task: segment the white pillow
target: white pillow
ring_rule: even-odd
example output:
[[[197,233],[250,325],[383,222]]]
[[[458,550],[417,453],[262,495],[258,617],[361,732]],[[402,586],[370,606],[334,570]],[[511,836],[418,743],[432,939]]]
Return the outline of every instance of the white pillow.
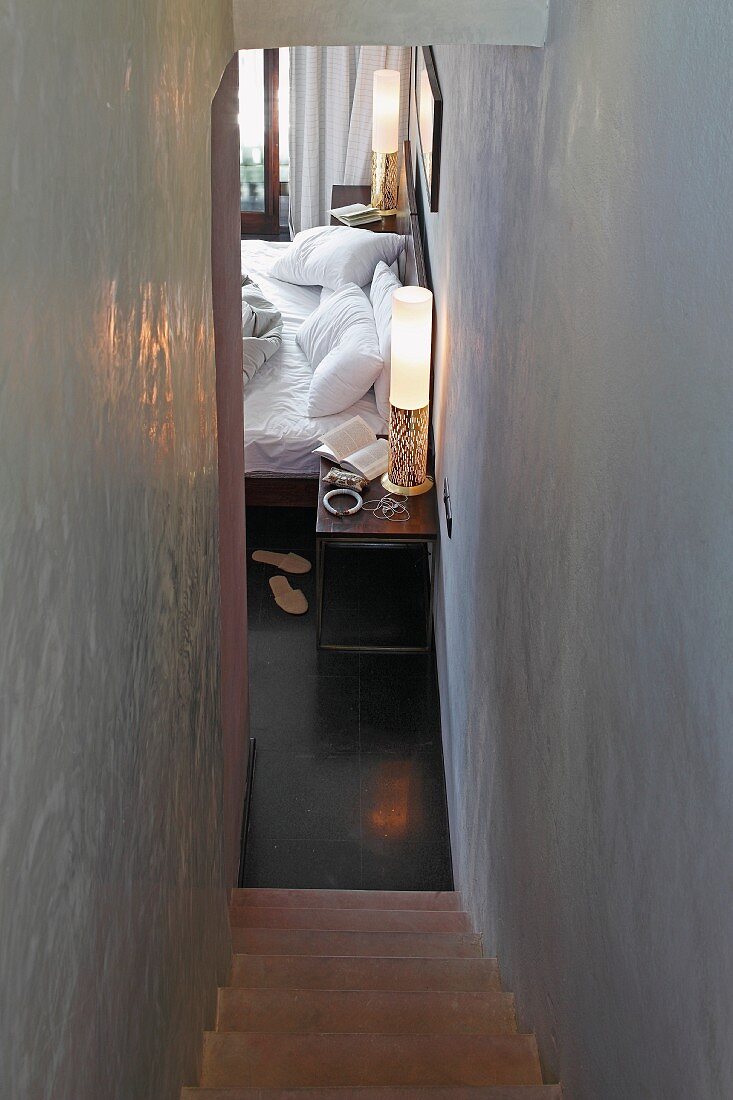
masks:
[[[366,394],[383,368],[373,313],[367,297],[357,285],[349,284],[338,291],[311,314],[296,333],[296,341],[308,358],[314,370],[306,408],[309,416],[324,416],[344,411]]]
[[[350,283],[361,286],[370,284],[377,263],[382,260],[389,265],[395,262],[404,249],[404,237],[397,234],[375,233],[362,229],[328,226],[309,229],[297,234],[292,244],[274,263],[269,276],[300,285],[316,285],[338,289]]]
[[[320,304],[322,304],[331,298],[337,291],[329,287],[324,286],[321,290],[320,297]],[[369,283],[361,287],[362,291],[368,299],[370,295],[371,284]]]
[[[394,269],[380,261],[375,270],[370,290],[370,298],[373,310],[378,337],[380,353],[384,366],[374,384],[375,397],[379,414],[386,420],[389,418],[389,396],[391,376],[391,343],[392,299],[393,291],[403,285]]]

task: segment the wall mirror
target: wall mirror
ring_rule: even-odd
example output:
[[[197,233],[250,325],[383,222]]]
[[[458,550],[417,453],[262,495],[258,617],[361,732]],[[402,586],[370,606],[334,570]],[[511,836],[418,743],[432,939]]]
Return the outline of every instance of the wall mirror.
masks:
[[[443,103],[431,47],[416,47],[414,51],[414,80],[415,104],[420,150],[424,176],[429,197],[430,211],[437,212],[440,172],[440,157]]]

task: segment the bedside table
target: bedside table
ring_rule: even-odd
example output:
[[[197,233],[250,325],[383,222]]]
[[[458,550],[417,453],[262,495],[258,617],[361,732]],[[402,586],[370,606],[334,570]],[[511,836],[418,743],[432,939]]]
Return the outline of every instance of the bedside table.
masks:
[[[438,543],[437,499],[435,489],[422,495],[408,498],[406,505],[410,514],[409,522],[397,523],[379,519],[370,511],[361,510],[352,516],[338,517],[328,512],[323,504],[323,497],[332,486],[324,485],[323,477],[335,464],[322,458],[320,471],[316,532],[317,642],[318,649],[348,652],[399,653],[422,653],[430,651],[432,644],[432,621],[434,585]],[[403,547],[412,545],[423,547],[425,556],[424,611],[425,637],[414,644],[372,644],[359,642],[355,644],[323,643],[322,635],[325,588],[326,557],[341,548],[354,547],[374,551]],[[362,494],[364,501],[381,499],[387,493],[377,478]],[[433,474],[432,461],[428,473]]]
[[[331,208],[335,209],[357,203],[369,205],[371,198],[371,187],[367,185],[334,185],[332,189],[331,202]],[[378,233],[394,233],[398,232],[396,225],[396,215],[391,215],[378,221],[368,223],[364,225],[354,227]],[[344,225],[332,216],[329,223],[334,226]]]

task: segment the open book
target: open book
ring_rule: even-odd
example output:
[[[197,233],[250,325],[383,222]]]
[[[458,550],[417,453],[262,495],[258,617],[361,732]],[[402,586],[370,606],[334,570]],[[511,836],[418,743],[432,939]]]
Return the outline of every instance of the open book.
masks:
[[[322,446],[315,449],[314,453],[336,462],[345,469],[355,472],[371,481],[385,473],[388,466],[388,443],[386,439],[378,438],[362,417],[356,416],[320,437]]]
[[[335,208],[330,211],[331,215],[344,224],[348,226],[355,227],[381,220],[382,214],[376,208],[358,203],[339,208]]]

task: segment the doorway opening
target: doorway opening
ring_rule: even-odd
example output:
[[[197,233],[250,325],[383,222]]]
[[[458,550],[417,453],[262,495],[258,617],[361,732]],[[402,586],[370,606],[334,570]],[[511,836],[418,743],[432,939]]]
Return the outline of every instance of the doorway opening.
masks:
[[[272,265],[289,246],[287,203],[291,172],[289,152],[296,154],[295,168],[319,198],[318,225],[327,225],[338,193],[349,187],[360,202],[371,159],[372,70],[402,65],[406,83],[400,118],[407,134],[411,52],[393,47],[360,47],[328,57],[316,77],[341,95],[292,98],[292,86],[307,83],[286,49],[240,51],[231,63],[236,109],[229,105],[231,191],[224,233],[214,231],[215,250],[227,250],[226,290],[215,280],[215,317],[241,345],[237,397],[234,358],[228,368],[231,382],[220,407],[220,449],[231,447],[246,488],[246,548],[236,547],[247,592],[247,622],[237,644],[232,635],[221,640],[228,650],[227,667],[248,675],[249,725],[240,736],[256,738],[256,766],[248,797],[251,807],[241,883],[245,886],[437,890],[453,888],[434,652],[396,652],[409,646],[426,624],[423,546],[388,547],[381,531],[372,548],[343,548],[329,557],[324,576],[324,625],[335,630],[339,641],[375,639],[378,651],[332,652],[317,648],[316,507],[320,469],[311,451],[318,444],[280,430],[277,417],[307,392],[312,367],[296,339],[299,327],[320,307],[321,288],[272,279]],[[256,311],[261,294],[282,317],[282,348],[261,363],[244,385],[240,360],[246,299]],[[311,561],[309,573],[283,578],[303,593],[309,607],[303,616],[290,615],[278,605],[270,581],[279,569],[251,556],[257,549],[276,556],[292,553]],[[284,475],[271,476],[256,457],[258,424],[263,434],[260,455],[271,458],[270,442],[280,440]],[[356,403],[375,433],[387,429],[372,387]],[[352,181],[330,171],[341,150],[350,150]],[[400,233],[413,242],[415,216],[407,203]],[[220,516],[224,529],[240,520],[224,505]],[[395,236],[387,224],[355,232]],[[337,143],[333,135],[335,120],[349,128]],[[311,126],[310,109],[329,113]],[[408,279],[413,282],[419,272],[413,255]],[[405,202],[413,191],[412,176],[402,190]],[[306,208],[301,196],[297,209],[302,224]],[[217,335],[217,385],[219,390],[220,359]],[[268,386],[282,387],[274,397]]]

